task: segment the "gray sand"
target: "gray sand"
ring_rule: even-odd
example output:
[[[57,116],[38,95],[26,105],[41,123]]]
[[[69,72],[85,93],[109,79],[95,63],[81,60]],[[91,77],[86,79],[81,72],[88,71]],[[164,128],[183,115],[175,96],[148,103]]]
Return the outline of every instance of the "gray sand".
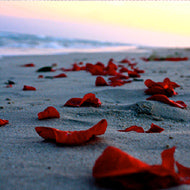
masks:
[[[175,159],[185,166],[190,167],[190,108],[184,110],[166,105],[162,103],[145,100],[149,96],[144,94],[145,86],[143,81],[129,83],[120,87],[95,87],[95,81],[96,77],[84,71],[66,73],[69,77],[61,79],[38,79],[39,73],[35,72],[38,68],[56,63],[61,67],[70,68],[72,63],[81,61],[94,63],[101,61],[106,64],[111,57],[119,61],[126,57],[131,58],[135,57],[138,63],[138,67],[146,71],[141,78],[145,80],[149,78],[155,81],[163,81],[164,77],[169,77],[173,81],[181,85],[181,87],[176,89],[178,95],[170,99],[175,100],[182,100],[190,107],[190,61],[182,62],[143,62],[140,57],[149,55],[151,51],[141,51],[143,52],[99,53],[80,53],[64,55],[38,56],[25,56],[5,57],[0,60],[0,119],[9,119],[9,124],[5,126],[0,127],[0,190],[30,190],[34,189],[38,190],[47,189],[53,190],[60,189],[99,190],[103,189],[96,184],[92,176],[92,168],[96,160],[107,146],[115,146],[137,158],[150,164],[157,164],[161,163],[160,154],[165,148],[176,146]],[[63,130],[78,130],[87,129],[95,124],[103,118],[107,119],[108,123],[108,127],[106,133],[80,146],[58,146],[53,143],[45,141],[34,131],[35,126],[43,126],[54,127]],[[64,103],[69,99],[73,97],[81,97],[90,92],[95,93],[102,103],[101,108],[73,108],[63,107]],[[142,126],[146,130],[150,128],[151,122],[165,129],[161,134],[144,134],[132,132],[128,133],[123,133],[116,131],[134,125]],[[37,114],[49,106],[54,106],[60,113],[60,119],[50,119],[41,121],[37,119]],[[172,50],[158,50],[162,56],[176,51],[180,51],[185,56],[189,55],[189,51],[185,50]],[[30,85],[36,87],[38,91],[22,91],[23,85]],[[20,65],[34,61],[37,67],[31,68],[20,67]],[[6,88],[4,83],[8,80],[12,80],[17,83],[11,88]],[[57,72],[53,73],[41,73],[45,76],[52,76],[62,72]],[[189,189],[189,186],[184,185],[172,189]]]

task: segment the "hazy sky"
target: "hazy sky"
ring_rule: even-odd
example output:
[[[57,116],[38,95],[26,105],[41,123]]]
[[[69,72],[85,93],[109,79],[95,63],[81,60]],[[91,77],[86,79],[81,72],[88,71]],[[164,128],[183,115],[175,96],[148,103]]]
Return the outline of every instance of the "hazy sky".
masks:
[[[98,40],[112,41],[150,45],[179,46],[190,46],[190,1],[0,1],[0,31],[10,31],[35,34],[46,35],[61,36],[67,38],[78,38]]]

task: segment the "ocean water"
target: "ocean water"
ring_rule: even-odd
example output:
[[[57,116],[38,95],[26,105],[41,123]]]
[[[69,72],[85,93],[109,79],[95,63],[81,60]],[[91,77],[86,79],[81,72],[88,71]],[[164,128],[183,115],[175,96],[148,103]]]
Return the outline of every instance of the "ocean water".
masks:
[[[128,50],[137,48],[137,46],[130,44],[121,43],[109,42],[97,41],[93,40],[73,39],[69,39],[58,37],[39,35],[24,34],[8,32],[0,32],[0,56],[22,55],[41,54],[55,54],[59,53],[82,52],[88,52],[111,51],[117,51]]]

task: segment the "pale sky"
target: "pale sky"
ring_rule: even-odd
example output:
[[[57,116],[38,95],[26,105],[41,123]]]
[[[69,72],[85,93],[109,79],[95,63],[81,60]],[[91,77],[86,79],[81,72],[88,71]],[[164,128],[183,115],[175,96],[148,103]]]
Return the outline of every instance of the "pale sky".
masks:
[[[181,46],[190,46],[190,1],[163,1],[158,1],[0,1],[0,31],[11,31],[25,33],[41,34],[74,38],[81,38],[97,40],[114,41],[129,43],[136,43],[148,45]]]

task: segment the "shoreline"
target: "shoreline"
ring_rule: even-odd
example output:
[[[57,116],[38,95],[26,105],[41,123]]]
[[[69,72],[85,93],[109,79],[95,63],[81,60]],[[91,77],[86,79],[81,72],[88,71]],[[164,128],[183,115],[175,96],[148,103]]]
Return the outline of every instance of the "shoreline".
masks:
[[[0,152],[1,154],[0,189],[4,190],[21,189],[71,189],[104,190],[105,188],[98,186],[95,182],[92,176],[92,168],[96,160],[107,146],[114,146],[149,164],[156,164],[160,163],[160,153],[168,147],[176,146],[175,159],[185,166],[190,167],[190,153],[189,149],[190,139],[190,122],[189,118],[190,110],[190,77],[189,73],[190,67],[190,61],[174,62],[164,61],[156,62],[152,61],[148,62],[144,62],[141,57],[146,57],[155,51],[160,55],[165,56],[176,51],[180,53],[184,56],[189,56],[189,50],[181,49],[153,49],[149,52],[118,52],[74,53],[54,55],[17,56],[3,57],[0,61],[0,86],[1,90],[0,97],[0,119],[8,119],[10,124],[0,127],[0,135],[1,143]],[[70,68],[74,62],[81,62],[94,64],[99,61],[106,65],[111,57],[118,62],[126,58],[132,60],[134,58],[138,68],[146,71],[141,76],[142,81],[134,81],[119,87],[95,87],[95,81],[96,77],[85,71],[71,72],[65,72],[68,77],[55,79],[45,78],[38,78],[39,74],[46,76],[53,76],[63,72],[59,70],[54,72],[46,73],[37,73],[36,70],[44,66],[49,66],[54,63],[58,63],[56,68]],[[108,123],[106,133],[80,146],[58,146],[54,143],[43,140],[35,131],[35,127],[40,126],[53,127],[62,130],[66,130],[71,131],[88,129],[102,119],[106,119]],[[179,100],[183,101],[187,104],[188,108],[183,110],[158,102],[151,102],[155,109],[153,109],[154,115],[140,114],[136,112],[136,106],[144,103],[149,96],[144,93],[146,87],[143,82],[147,79],[151,79],[155,81],[163,81],[167,76],[182,87],[175,89],[179,94],[170,98],[175,101]],[[81,97],[90,92],[95,94],[102,101],[102,106],[98,108],[91,107],[83,108],[77,108],[63,107],[64,103],[70,98]],[[133,132],[125,133],[117,132],[133,125],[141,126],[146,130],[150,129],[151,122],[165,129],[162,133],[142,134]],[[37,114],[49,106],[53,106],[59,111],[60,115],[59,119],[38,120]],[[23,85],[30,85],[36,87],[36,91],[22,91]],[[6,88],[4,83],[8,80],[13,80],[16,84],[11,88]],[[35,63],[35,67],[28,68],[20,66],[31,62]],[[189,185],[183,185],[170,189],[189,189]],[[107,81],[109,76],[104,76]],[[182,121],[183,117],[188,119]]]

